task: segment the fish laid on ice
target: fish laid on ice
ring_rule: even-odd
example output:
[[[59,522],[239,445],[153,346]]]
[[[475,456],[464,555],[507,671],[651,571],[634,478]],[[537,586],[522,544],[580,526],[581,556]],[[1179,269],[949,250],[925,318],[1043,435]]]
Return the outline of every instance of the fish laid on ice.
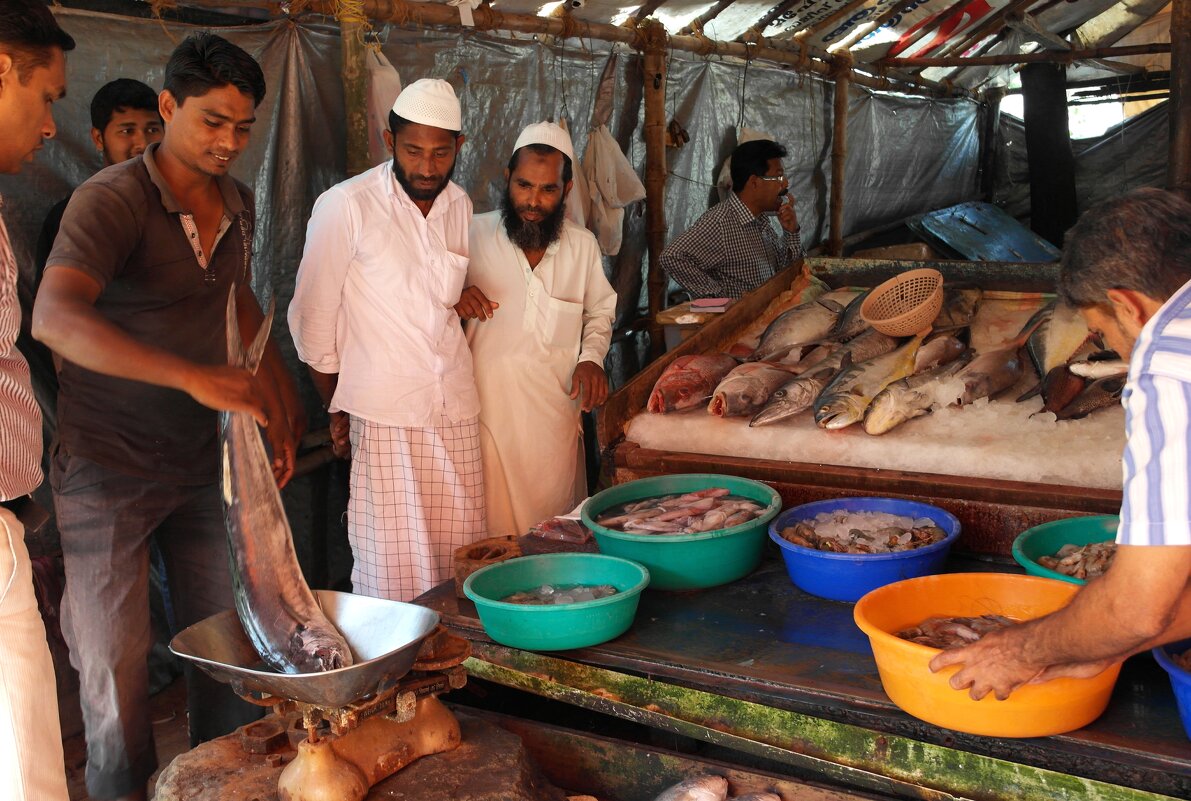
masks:
[[[725,354],[693,355],[679,357],[667,367],[659,377],[648,399],[647,410],[653,413],[664,413],[678,411],[702,404],[711,394],[713,390],[729,371],[738,364],[737,360]]]
[[[1043,411],[1057,412],[1071,403],[1081,392],[1085,388],[1086,380],[1070,371],[1067,364],[1062,364],[1052,369],[1042,381],[1039,387],[1043,400]]]
[[[728,801],[782,801],[782,798],[777,793],[769,792],[761,792],[757,793],[750,793],[729,798]]]
[[[725,801],[728,790],[728,783],[725,777],[706,775],[685,780],[667,789],[657,796],[655,801]]]
[[[1098,409],[1108,407],[1119,403],[1127,379],[1125,375],[1117,375],[1095,380],[1081,391],[1071,402],[1055,413],[1057,419],[1062,420],[1079,419]]]
[[[867,361],[890,352],[897,346],[897,340],[870,328],[846,343],[834,345],[831,353],[774,391],[765,407],[758,412],[750,422],[750,426],[759,426],[781,421],[797,415],[810,408],[818,396],[837,374],[851,364]]]
[[[958,372],[955,378],[963,383],[963,393],[958,401],[962,405],[969,404],[981,398],[992,397],[1012,387],[1021,378],[1024,366],[1017,347],[1008,347],[979,354]]]
[[[350,666],[354,660],[348,644],[325,615],[306,582],[297,560],[289,525],[257,423],[249,413],[224,411],[219,414],[219,435],[222,457],[221,492],[228,538],[235,605],[243,628],[264,662],[277,671],[288,673],[312,673]],[[229,363],[255,372],[261,361],[273,316],[272,304],[254,341],[245,353],[237,323],[234,286],[227,305],[227,343]]]
[[[947,331],[969,327],[972,323],[979,308],[983,293],[980,288],[971,286],[953,284],[945,286],[943,303],[939,313],[932,324],[932,329],[936,331]]]
[[[965,357],[926,371],[893,382],[875,397],[866,414],[864,421],[864,430],[871,435],[881,435],[909,420],[925,414],[935,405],[945,405],[955,402],[958,398],[949,398],[942,395],[946,388],[958,384],[948,380],[957,374],[971,358],[970,351]]]
[[[1062,376],[1051,377],[1052,371],[1068,362],[1089,339],[1091,335],[1081,313],[1067,305],[1053,301],[1040,309],[1025,326],[1034,326],[1025,343],[1027,353],[1039,376],[1039,389],[1045,401],[1051,388],[1065,386]],[[1035,393],[1027,392],[1019,400],[1031,397]]]
[[[828,335],[844,310],[839,301],[827,296],[821,297],[788,310],[772,321],[762,334],[758,347],[750,358],[754,361],[772,361],[789,357],[794,350],[820,341]],[[797,361],[802,353],[798,353],[789,361]]]
[[[820,427],[832,430],[840,429],[862,420],[872,399],[891,383],[911,374],[916,353],[921,344],[923,336],[919,334],[895,350],[871,360],[854,365],[844,370],[827,385],[815,402],[815,420]]]
[[[747,362],[732,369],[716,387],[708,407],[708,413],[722,417],[742,416],[754,413],[768,401],[773,391],[791,379],[791,372],[781,366],[766,362]]]
[[[968,351],[968,345],[958,337],[950,335],[935,336],[924,342],[915,356],[914,372],[918,373],[947,364],[955,360]]]
[[[830,331],[827,338],[840,341],[846,341],[870,328],[870,324],[861,316],[860,311],[861,306],[872,290],[870,289],[856,295],[845,307],[835,324]]]

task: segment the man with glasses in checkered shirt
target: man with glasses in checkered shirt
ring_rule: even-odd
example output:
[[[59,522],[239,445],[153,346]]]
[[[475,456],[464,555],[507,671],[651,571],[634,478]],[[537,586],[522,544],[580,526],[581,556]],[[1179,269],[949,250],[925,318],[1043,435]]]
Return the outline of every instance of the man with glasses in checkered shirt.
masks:
[[[782,165],[787,152],[781,144],[767,140],[754,140],[739,145],[731,156],[732,191],[727,198],[704,213],[696,223],[667,246],[661,257],[662,269],[695,298],[714,297],[738,298],[753,290],[803,255],[795,206]],[[780,238],[767,218],[768,214],[775,214],[782,230]]]

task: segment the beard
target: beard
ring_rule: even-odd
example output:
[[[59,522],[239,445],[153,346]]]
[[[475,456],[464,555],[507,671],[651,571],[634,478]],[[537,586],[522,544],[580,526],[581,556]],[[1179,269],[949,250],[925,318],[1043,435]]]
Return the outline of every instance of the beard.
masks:
[[[539,221],[525,221],[521,215],[521,211],[530,211],[528,207],[516,208],[506,185],[501,207],[501,216],[506,233],[513,244],[523,250],[528,251],[543,250],[551,244],[559,239],[565,218],[565,199],[560,199],[556,207]],[[536,208],[532,211],[542,212]]]
[[[414,176],[420,179],[428,179],[437,181],[435,186],[429,189],[415,187],[411,182],[409,177],[394,156],[392,164],[393,171],[398,182],[411,199],[417,201],[433,201],[441,192],[452,178],[455,168],[455,162],[444,176]]]

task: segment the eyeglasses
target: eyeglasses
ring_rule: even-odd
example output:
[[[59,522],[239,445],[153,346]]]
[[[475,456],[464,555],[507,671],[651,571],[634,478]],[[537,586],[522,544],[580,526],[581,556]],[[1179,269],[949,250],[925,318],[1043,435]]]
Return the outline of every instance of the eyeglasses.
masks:
[[[779,181],[784,182],[788,180],[787,176],[783,175],[772,176],[760,175],[756,176],[759,180],[766,181]]]

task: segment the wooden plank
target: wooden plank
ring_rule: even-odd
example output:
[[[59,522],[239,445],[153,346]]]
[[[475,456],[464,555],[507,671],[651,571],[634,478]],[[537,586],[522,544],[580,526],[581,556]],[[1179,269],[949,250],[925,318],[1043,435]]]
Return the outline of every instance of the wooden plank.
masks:
[[[1167,187],[1191,200],[1191,0],[1174,0],[1171,14],[1170,33],[1172,46],[1171,69],[1171,99],[1169,160],[1167,178]]]
[[[833,94],[833,126],[831,160],[831,181],[829,215],[829,240],[827,250],[829,255],[838,257],[843,255],[845,185],[846,181],[847,129],[849,102],[849,72],[845,69],[841,69],[836,73]]]
[[[662,23],[652,19],[645,24],[645,44],[642,73],[644,105],[645,172],[646,204],[646,230],[648,254],[647,286],[651,356],[655,358],[664,352],[662,328],[656,318],[665,305],[666,289],[669,279],[662,269],[661,256],[665,246],[666,228],[666,215],[665,211],[667,167],[665,102],[666,98],[666,31]]]

